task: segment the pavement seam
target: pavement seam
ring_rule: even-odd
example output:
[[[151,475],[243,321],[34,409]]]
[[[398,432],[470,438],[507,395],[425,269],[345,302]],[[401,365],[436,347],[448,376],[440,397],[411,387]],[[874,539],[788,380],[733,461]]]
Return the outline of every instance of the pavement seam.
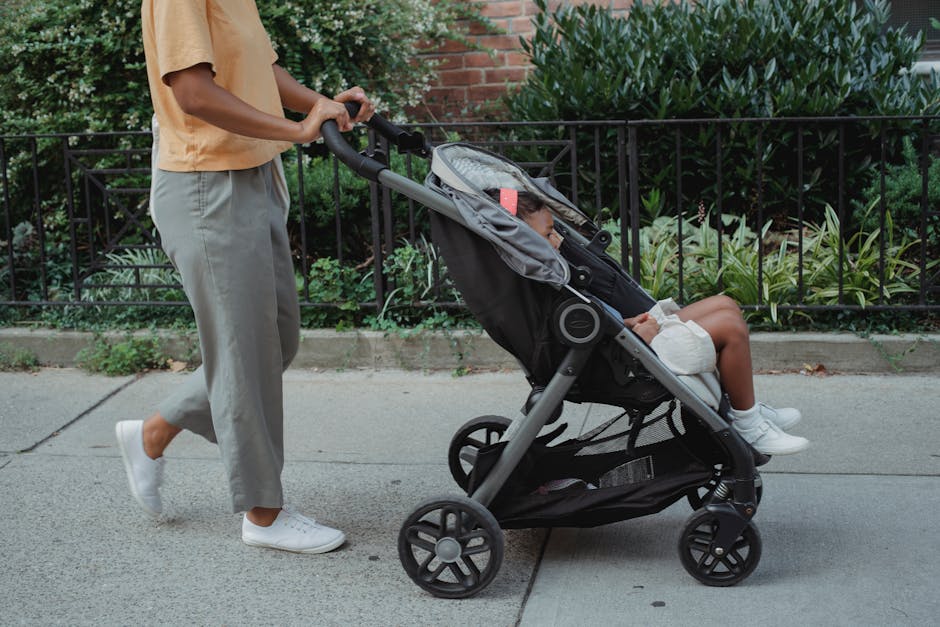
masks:
[[[527,603],[532,591],[551,538],[552,532],[554,528],[548,527],[540,550],[536,558],[534,566],[525,591],[523,595],[514,625],[516,627],[520,625],[523,618]]]
[[[125,389],[142,378],[142,375],[136,375],[123,384],[119,386],[106,395],[75,417],[33,445],[25,449],[18,451],[18,453],[28,453],[33,451],[43,444],[59,434],[66,429],[101,406],[106,402]]]

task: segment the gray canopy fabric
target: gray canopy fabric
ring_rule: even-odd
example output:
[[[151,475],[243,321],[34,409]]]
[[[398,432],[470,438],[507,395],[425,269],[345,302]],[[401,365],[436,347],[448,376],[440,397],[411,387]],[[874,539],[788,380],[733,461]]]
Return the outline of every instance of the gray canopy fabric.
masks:
[[[531,228],[522,220],[512,215],[482,191],[491,188],[510,188],[536,194],[555,215],[578,226],[588,222],[587,218],[550,186],[546,180],[537,180],[530,177],[514,163],[487,151],[465,144],[453,143],[437,146],[434,150],[430,173],[426,185],[447,196],[452,200],[468,228],[491,243],[505,263],[517,273],[524,277],[558,286],[567,285],[569,278],[568,264],[546,239]]]

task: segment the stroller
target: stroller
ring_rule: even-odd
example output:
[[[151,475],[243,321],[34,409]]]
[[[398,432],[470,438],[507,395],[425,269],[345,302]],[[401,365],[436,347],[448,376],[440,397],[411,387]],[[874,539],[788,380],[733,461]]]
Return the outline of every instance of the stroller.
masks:
[[[423,185],[397,174],[372,156],[356,153],[329,120],[321,131],[328,148],[359,175],[395,190],[431,209],[432,237],[468,307],[493,340],[517,358],[532,389],[517,421],[496,415],[471,418],[454,434],[448,450],[448,466],[463,494],[439,496],[420,503],[401,526],[397,547],[404,570],[416,584],[437,597],[456,598],[473,596],[493,581],[505,551],[502,529],[563,526],[590,527],[656,513],[684,498],[694,510],[678,537],[680,563],[697,580],[711,586],[733,586],[753,572],[761,556],[761,538],[752,521],[761,497],[761,480],[756,468],[769,459],[752,449],[725,420],[729,406],[714,373],[679,377],[667,369],[650,347],[604,306],[605,302],[629,317],[648,310],[656,302],[604,251],[612,238],[543,179],[534,179],[508,159],[464,143],[450,143],[431,148],[419,133],[409,133],[375,115],[369,125],[401,150],[431,158],[431,171]],[[533,192],[551,211],[564,242],[559,251],[481,190],[502,187]],[[552,426],[561,415],[564,402],[608,404],[620,413],[590,431],[558,442],[567,425]]]

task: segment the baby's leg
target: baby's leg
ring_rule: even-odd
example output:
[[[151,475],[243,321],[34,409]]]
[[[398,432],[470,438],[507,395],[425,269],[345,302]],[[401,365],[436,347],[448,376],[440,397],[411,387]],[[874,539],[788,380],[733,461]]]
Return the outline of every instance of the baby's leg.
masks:
[[[740,310],[734,311],[726,308],[719,309],[698,317],[691,318],[711,335],[717,354],[717,364],[722,384],[729,397],[732,407],[738,409],[746,409],[754,406],[755,402],[752,371],[752,363],[747,325],[740,314]]]
[[[677,314],[681,320],[685,321],[692,320],[699,322],[699,318],[722,311],[726,311],[735,314],[743,321],[743,317],[739,306],[732,298],[722,295],[717,295],[708,297],[690,304],[679,310]]]

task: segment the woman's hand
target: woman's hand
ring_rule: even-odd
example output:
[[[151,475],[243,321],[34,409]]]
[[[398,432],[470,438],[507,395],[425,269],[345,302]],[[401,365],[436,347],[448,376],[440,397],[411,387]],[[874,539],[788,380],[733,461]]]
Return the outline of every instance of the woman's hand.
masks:
[[[362,122],[366,122],[371,118],[375,111],[374,105],[368,98],[362,88],[358,86],[355,86],[338,94],[334,99],[338,102],[342,103],[349,102],[357,102],[361,105],[357,116],[352,120],[353,124]]]
[[[294,143],[308,143],[314,141],[320,137],[320,128],[324,121],[331,119],[335,120],[340,131],[348,131],[353,128],[353,124],[344,105],[337,101],[322,96],[316,102],[306,117],[300,123],[301,132],[299,136],[295,138]]]

